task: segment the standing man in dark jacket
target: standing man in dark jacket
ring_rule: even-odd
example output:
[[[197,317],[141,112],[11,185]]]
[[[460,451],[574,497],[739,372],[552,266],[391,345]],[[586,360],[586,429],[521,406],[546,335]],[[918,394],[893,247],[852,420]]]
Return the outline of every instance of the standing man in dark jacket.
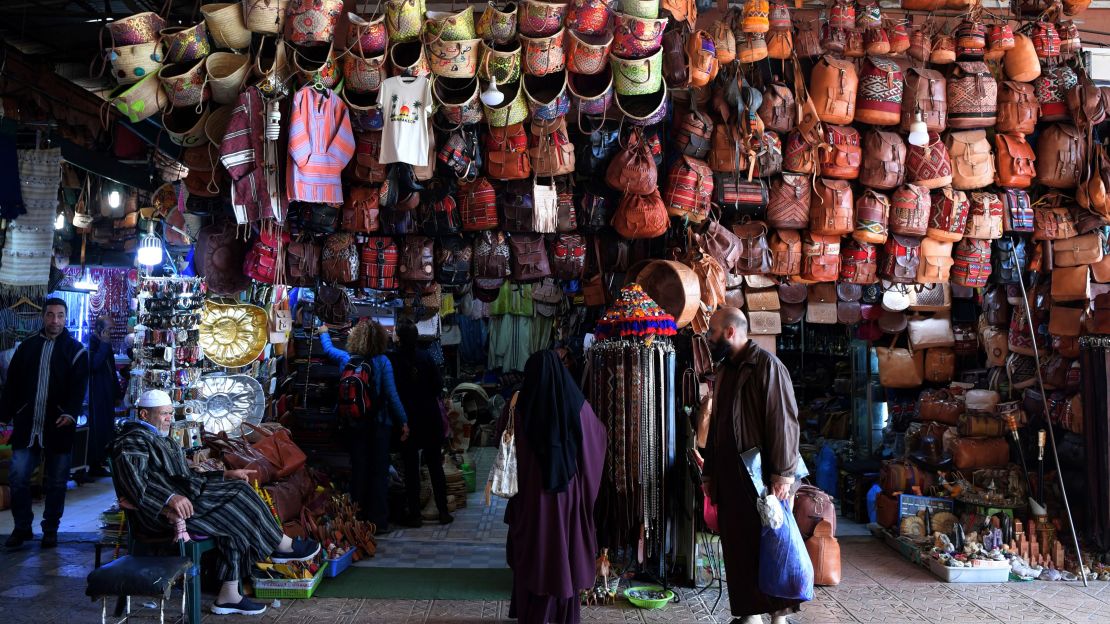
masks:
[[[81,413],[88,387],[89,361],[87,350],[66,331],[67,306],[62,299],[46,299],[43,311],[43,328],[40,333],[22,342],[13,357],[0,403],[0,418],[15,420],[11,442],[13,450],[10,479],[14,529],[4,546],[14,550],[33,537],[32,528],[33,518],[30,477],[45,454],[44,486],[45,508],[41,525],[43,530],[42,548],[51,548],[57,546],[57,532],[63,512],[76,420]]]
[[[792,495],[799,456],[799,426],[797,405],[789,372],[776,357],[748,339],[748,320],[738,308],[721,307],[711,316],[707,341],[714,361],[718,361],[714,398],[703,471],[706,491],[717,506],[723,556],[729,587],[730,608],[735,622],[742,624],[763,623],[761,613],[772,614],[772,624],[787,624],[786,614],[797,611],[799,602],[766,595],[759,590],[758,577],[762,524],[756,505],[757,494],[740,455],[754,448],[759,448],[764,482],[777,498],[786,501]]]
[[[120,394],[120,390],[111,339],[112,319],[107,315],[103,315],[95,320],[95,331],[89,340],[90,378],[89,384],[88,415],[90,439],[88,449],[88,461],[90,476],[106,476],[105,466],[108,447],[114,438],[115,405]]]

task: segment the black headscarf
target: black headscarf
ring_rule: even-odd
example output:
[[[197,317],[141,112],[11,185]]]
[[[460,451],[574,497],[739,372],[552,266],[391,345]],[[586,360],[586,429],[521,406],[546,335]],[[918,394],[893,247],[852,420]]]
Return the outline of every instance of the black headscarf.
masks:
[[[563,492],[577,471],[577,458],[582,439],[580,413],[585,397],[554,351],[546,350],[534,353],[525,364],[524,378],[515,409],[519,413],[529,447],[539,460],[544,489],[551,492]]]

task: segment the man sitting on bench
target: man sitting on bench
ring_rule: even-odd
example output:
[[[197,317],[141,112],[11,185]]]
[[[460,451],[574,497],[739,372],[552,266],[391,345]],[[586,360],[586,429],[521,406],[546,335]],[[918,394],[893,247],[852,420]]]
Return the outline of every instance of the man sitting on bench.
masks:
[[[309,540],[293,540],[284,534],[266,505],[247,482],[255,471],[239,470],[197,472],[190,469],[182,448],[168,436],[175,410],[168,394],[157,389],[143,392],[137,404],[139,419],[125,424],[111,446],[113,483],[122,505],[132,509],[133,529],[146,534],[166,534],[178,519],[184,519],[187,532],[214,540],[220,563],[218,573],[223,584],[211,611],[216,614],[261,614],[267,607],[241,596],[238,581],[248,574],[254,563],[270,557],[277,563],[314,557],[319,551],[319,543]]]

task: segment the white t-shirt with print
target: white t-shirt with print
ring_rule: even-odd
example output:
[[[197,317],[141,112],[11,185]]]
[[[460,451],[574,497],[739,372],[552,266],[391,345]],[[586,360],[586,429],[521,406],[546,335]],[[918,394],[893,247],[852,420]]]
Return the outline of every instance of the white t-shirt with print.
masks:
[[[416,78],[395,76],[384,80],[380,89],[378,101],[382,109],[384,123],[379,163],[386,164],[401,162],[416,166],[425,166],[429,165],[430,115],[432,111],[431,85],[426,75]]]

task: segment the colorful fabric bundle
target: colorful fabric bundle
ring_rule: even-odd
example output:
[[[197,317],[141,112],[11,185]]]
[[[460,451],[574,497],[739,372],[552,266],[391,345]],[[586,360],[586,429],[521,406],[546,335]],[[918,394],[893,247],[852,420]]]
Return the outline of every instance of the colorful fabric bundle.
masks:
[[[673,336],[677,333],[674,317],[664,312],[643,290],[639,284],[633,283],[624,287],[617,301],[598,322],[595,334],[599,340],[621,337]]]

